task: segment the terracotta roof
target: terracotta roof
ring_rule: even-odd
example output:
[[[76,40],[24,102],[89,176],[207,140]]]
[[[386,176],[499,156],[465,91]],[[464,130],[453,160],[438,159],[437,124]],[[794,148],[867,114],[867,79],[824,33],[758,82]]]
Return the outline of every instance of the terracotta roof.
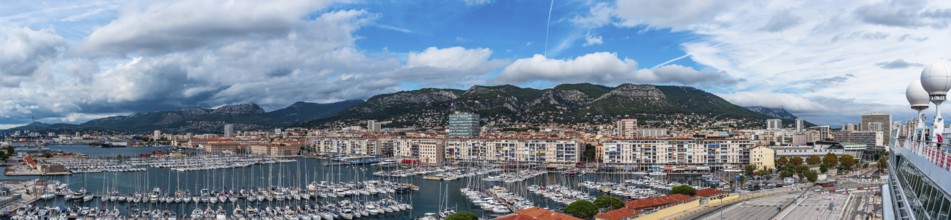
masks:
[[[614,220],[620,220],[632,217],[637,215],[641,213],[640,211],[629,208],[623,207],[621,208],[605,212],[595,215],[596,220],[597,219]]]
[[[565,214],[537,207],[531,207],[525,209],[519,210],[512,214],[507,215],[496,218],[496,220],[583,220],[583,219],[575,217]]]
[[[636,209],[647,208],[665,205],[679,202],[686,201],[693,199],[693,197],[685,195],[679,194],[672,194],[670,195],[653,197],[625,202],[626,207]]]
[[[696,191],[695,195],[701,197],[708,197],[718,195],[724,193],[724,191],[718,189],[712,188],[705,188],[707,189],[703,189]]]

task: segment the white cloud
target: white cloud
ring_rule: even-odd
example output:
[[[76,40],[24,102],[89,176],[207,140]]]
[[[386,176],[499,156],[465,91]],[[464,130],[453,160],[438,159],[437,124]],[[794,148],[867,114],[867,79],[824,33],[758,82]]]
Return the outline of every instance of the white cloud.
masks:
[[[737,1],[728,3],[704,1],[686,5],[684,1],[618,1],[614,11],[615,25],[622,27],[640,27],[671,28],[675,31],[687,31],[700,37],[685,42],[680,45],[694,62],[744,80],[720,90],[735,90],[747,92],[732,95],[731,101],[742,101],[744,105],[787,106],[798,110],[811,109],[810,117],[823,118],[818,123],[847,120],[858,120],[858,112],[880,111],[900,114],[905,108],[894,108],[895,105],[906,105],[903,94],[906,83],[918,78],[921,65],[938,61],[948,61],[951,57],[945,51],[935,48],[951,48],[951,38],[946,29],[951,13],[951,3],[936,1],[890,1],[877,3],[857,2],[796,1],[792,2]],[[843,102],[825,102],[829,99],[849,99],[850,104],[864,108],[845,114],[839,113]],[[677,4],[685,7],[666,7],[666,4]],[[828,106],[819,109],[816,103]],[[761,97],[752,94],[769,94]],[[835,115],[837,119],[828,116]]]
[[[701,72],[688,67],[677,65],[667,65],[652,69],[639,69],[636,60],[625,58],[618,58],[616,53],[602,52],[596,52],[569,59],[553,59],[537,54],[530,58],[519,59],[504,68],[500,74],[491,81],[497,84],[515,84],[545,81],[559,83],[575,83],[584,82],[614,85],[625,83],[670,83],[690,85],[708,84],[731,84],[736,82],[729,75],[722,73]]]
[[[129,5],[124,8],[119,18],[102,27],[96,29],[85,39],[80,48],[83,53],[102,53],[122,56],[130,52],[146,53],[161,53],[198,48],[211,44],[218,44],[228,40],[255,38],[264,38],[283,34],[304,22],[301,18],[308,13],[318,10],[328,5],[330,1],[291,0],[261,4],[251,1],[222,1],[205,0],[201,1],[179,1],[159,2],[143,5]]]
[[[51,65],[53,60],[57,58],[62,48],[66,43],[63,38],[56,34],[51,29],[35,30],[24,27],[16,27],[12,28],[0,27],[0,48],[4,48],[0,52],[0,77],[0,87],[5,86],[15,86],[20,82],[42,71],[48,71]]]
[[[742,1],[731,1],[727,2],[699,0],[669,0],[663,1],[641,0],[621,0],[616,2],[616,7],[613,13],[621,20],[617,25],[630,27],[640,25],[647,25],[651,27],[662,28],[671,28],[675,30],[681,30],[689,26],[708,21],[713,20],[722,12],[732,9],[732,5]]]
[[[603,40],[601,36],[590,34],[592,33],[588,33],[585,37],[585,43],[582,45],[585,46],[599,45],[603,43]]]
[[[478,83],[483,82],[486,75],[508,63],[508,61],[502,60],[490,59],[492,52],[489,48],[482,48],[468,49],[461,47],[438,48],[434,47],[430,47],[420,52],[410,52],[407,57],[407,62],[405,66],[399,69],[394,73],[396,78],[405,79],[420,82],[427,82],[432,84],[436,84],[456,86],[467,86]]]
[[[495,1],[493,0],[464,0],[464,3],[469,6],[479,6],[493,3]]]

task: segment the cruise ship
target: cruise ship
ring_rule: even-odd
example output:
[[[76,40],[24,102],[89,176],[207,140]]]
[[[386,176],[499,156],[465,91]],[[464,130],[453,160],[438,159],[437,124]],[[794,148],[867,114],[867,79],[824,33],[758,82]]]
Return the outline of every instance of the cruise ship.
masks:
[[[945,132],[945,124],[940,114],[941,103],[946,99],[946,95],[951,86],[951,68],[942,63],[937,63],[926,67],[922,73],[921,80],[911,83],[906,90],[906,96],[913,109],[918,111],[917,123],[910,129],[914,133],[906,134],[904,140],[899,140],[899,130],[894,128],[891,132],[895,138],[890,142],[888,164],[888,177],[887,184],[882,186],[883,210],[883,219],[900,219],[923,220],[951,219],[951,152],[948,138],[943,138],[951,135]],[[929,102],[934,103],[937,110],[931,127],[926,129],[924,121],[926,116],[922,112],[929,107]]]

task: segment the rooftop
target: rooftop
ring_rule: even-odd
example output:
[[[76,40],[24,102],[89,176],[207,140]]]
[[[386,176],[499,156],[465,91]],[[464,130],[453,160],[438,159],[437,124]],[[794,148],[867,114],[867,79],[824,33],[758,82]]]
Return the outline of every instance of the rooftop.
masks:
[[[618,220],[625,219],[630,217],[635,216],[641,213],[640,211],[625,207],[605,212],[595,215],[596,220],[597,219],[612,220]]]
[[[496,218],[496,220],[582,220],[582,219],[565,214],[537,207],[532,207],[520,210],[519,210],[512,214],[506,215]]]
[[[670,195],[653,197],[625,202],[626,207],[637,209],[647,208],[660,206],[675,203],[686,201],[693,199],[693,197],[681,194],[672,194]]]

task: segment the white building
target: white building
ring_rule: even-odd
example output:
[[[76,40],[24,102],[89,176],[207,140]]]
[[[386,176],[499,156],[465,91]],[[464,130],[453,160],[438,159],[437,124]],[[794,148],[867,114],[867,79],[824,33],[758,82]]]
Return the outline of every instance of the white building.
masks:
[[[161,139],[162,135],[161,131],[159,130],[155,130],[153,131],[152,140],[158,141],[157,140]]]
[[[795,130],[798,134],[798,132],[803,132],[803,131],[805,128],[805,121],[797,118],[795,121]]]
[[[672,166],[687,169],[695,169],[715,167],[727,169],[737,169],[748,162],[748,157],[744,157],[744,153],[754,146],[754,141],[737,139],[616,139],[603,142],[603,151],[601,155],[603,163],[617,165],[635,165],[634,169],[641,170],[665,166]]]
[[[224,127],[224,137],[233,137],[234,127],[234,125],[232,124],[225,124]]]
[[[566,164],[573,164],[580,161],[581,155],[580,145],[576,140],[566,139],[498,139],[475,138],[471,139],[448,139],[445,149],[445,159],[455,161],[466,161],[470,160],[479,161],[514,162],[526,162],[551,164],[555,163]]]
[[[766,129],[769,130],[777,130],[782,129],[782,120],[780,119],[767,119],[767,125]]]
[[[367,120],[367,130],[371,132],[379,132],[381,129],[381,124],[374,120]]]
[[[637,119],[622,119],[616,122],[617,136],[623,138],[634,138],[635,136],[635,131],[637,127]]]

